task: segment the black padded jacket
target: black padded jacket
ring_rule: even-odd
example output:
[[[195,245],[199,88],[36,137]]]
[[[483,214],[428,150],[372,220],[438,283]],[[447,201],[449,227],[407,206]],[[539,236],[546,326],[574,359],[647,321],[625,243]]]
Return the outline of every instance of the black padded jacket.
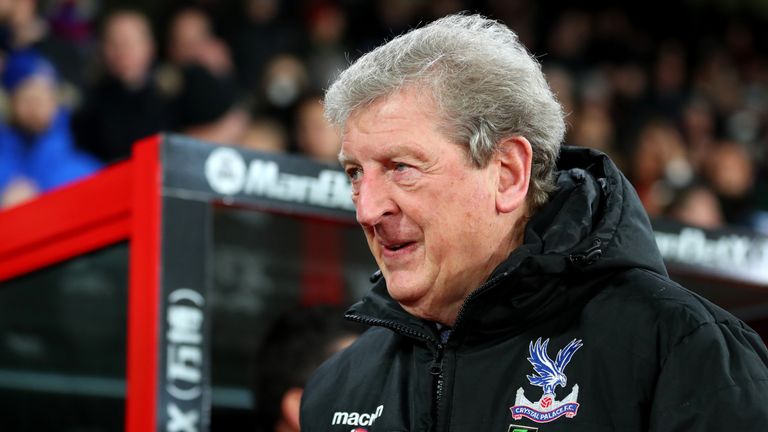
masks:
[[[373,326],[349,348],[325,363],[308,383],[302,400],[301,425],[303,432],[481,431],[504,432],[531,431],[768,431],[768,351],[757,334],[734,316],[668,279],[648,220],[632,187],[606,156],[590,150],[564,147],[558,162],[557,190],[550,202],[527,223],[524,241],[481,287],[469,294],[450,333],[408,314],[387,294],[385,280],[379,280],[367,296],[347,312],[346,318]]]

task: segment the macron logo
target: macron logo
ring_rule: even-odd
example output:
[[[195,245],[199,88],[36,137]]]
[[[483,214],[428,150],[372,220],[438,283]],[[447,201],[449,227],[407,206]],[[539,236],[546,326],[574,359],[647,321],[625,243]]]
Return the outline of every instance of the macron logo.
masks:
[[[336,412],[333,414],[332,425],[337,425],[337,424],[353,426],[369,426],[373,424],[376,419],[382,415],[383,411],[383,405],[379,405],[373,413],[365,413],[361,414],[357,412]]]

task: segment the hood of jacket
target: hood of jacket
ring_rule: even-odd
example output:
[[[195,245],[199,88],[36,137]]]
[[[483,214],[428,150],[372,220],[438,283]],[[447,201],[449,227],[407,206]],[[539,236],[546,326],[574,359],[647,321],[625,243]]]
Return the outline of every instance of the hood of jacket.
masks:
[[[495,269],[490,278],[467,297],[456,321],[454,333],[480,335],[518,330],[548,320],[557,325],[556,317],[565,315],[590,299],[605,285],[605,281],[620,271],[633,268],[645,269],[666,276],[666,270],[657,248],[649,220],[633,187],[607,156],[595,150],[567,146],[562,148],[558,161],[556,177],[557,187],[549,202],[532,216],[526,226],[523,244],[517,248]],[[407,314],[387,293],[385,280],[379,280],[370,293],[346,313],[349,318],[374,324],[394,321],[423,334],[434,334],[433,326]]]

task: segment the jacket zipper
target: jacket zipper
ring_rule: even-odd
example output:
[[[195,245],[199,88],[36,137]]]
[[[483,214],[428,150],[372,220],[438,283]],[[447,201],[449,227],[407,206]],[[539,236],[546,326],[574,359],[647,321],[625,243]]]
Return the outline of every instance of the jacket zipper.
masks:
[[[443,430],[442,425],[443,424],[441,412],[441,404],[443,397],[445,382],[443,370],[443,360],[444,348],[443,344],[438,343],[434,352],[434,357],[430,367],[430,374],[434,377],[433,408],[434,409],[433,416],[435,420],[434,427],[435,432]]]
[[[433,354],[433,360],[430,365],[429,372],[434,378],[433,405],[434,431],[441,431],[445,429],[443,425],[445,422],[443,418],[442,409],[445,387],[445,381],[443,367],[443,361],[445,346],[435,338],[424,333],[416,331],[409,327],[393,321],[354,315],[345,315],[347,319],[363,324],[388,328],[401,334],[425,341],[432,348]],[[509,273],[505,272],[488,281],[469,295],[463,304],[457,316],[456,325],[460,322],[466,308],[467,304],[471,302],[476,296],[495,285],[502,279],[506,277]]]
[[[453,331],[455,332],[459,324],[462,320],[462,318],[469,303],[482,293],[496,285],[498,282],[508,276],[508,272],[504,272],[489,280],[482,285],[477,289],[469,294],[462,305],[461,309],[460,309],[453,327]]]
[[[434,345],[439,345],[436,339],[426,334],[416,331],[409,327],[393,321],[386,320],[375,318],[356,316],[358,315],[345,315],[346,319],[370,326],[376,326],[388,328],[402,334],[425,341]]]
[[[368,325],[388,328],[401,334],[425,341],[431,349],[433,353],[433,359],[429,368],[429,372],[434,378],[433,405],[433,416],[435,419],[435,431],[440,430],[440,405],[443,399],[445,383],[443,371],[443,357],[445,348],[443,344],[431,336],[417,331],[396,322],[374,318],[351,315],[346,315],[347,319]]]

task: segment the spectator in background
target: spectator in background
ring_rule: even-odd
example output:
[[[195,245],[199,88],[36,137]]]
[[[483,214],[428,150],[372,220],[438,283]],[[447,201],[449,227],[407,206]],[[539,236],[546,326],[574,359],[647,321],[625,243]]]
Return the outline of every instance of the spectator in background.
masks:
[[[229,80],[234,69],[230,53],[226,44],[213,33],[212,26],[209,18],[202,10],[194,8],[185,8],[177,12],[171,20],[168,38],[168,60],[178,66],[197,64],[206,68],[209,72],[218,77]]]
[[[57,74],[50,62],[32,50],[12,54],[7,58],[2,77],[3,86],[10,95],[10,125],[0,125],[0,207],[8,207],[96,171],[100,168],[100,162],[76,149],[70,132],[69,113],[59,104],[57,92]]]
[[[79,144],[107,163],[130,156],[132,144],[137,140],[171,127],[172,119],[169,109],[169,96],[159,85],[153,70],[153,62],[155,54],[155,43],[146,17],[141,13],[130,10],[118,10],[105,17],[101,35],[101,50],[104,66],[104,74],[96,84],[89,89],[84,106],[76,114],[73,126]]]
[[[173,106],[177,124],[175,129],[184,134],[203,140],[215,143],[234,145],[240,143],[246,132],[249,120],[247,112],[238,105],[238,92],[233,81],[226,80],[216,76],[206,68],[197,64],[190,64],[181,68],[181,85]]]
[[[343,319],[343,310],[331,307],[319,306],[312,308],[296,308],[281,315],[273,324],[262,345],[256,367],[256,376],[254,389],[255,415],[258,430],[262,432],[299,432],[299,409],[304,386],[313,372],[327,359],[351,344],[362,331],[361,327]]]
[[[731,58],[722,47],[712,47],[704,52],[704,57],[697,68],[692,85],[697,94],[702,94],[712,100],[719,116],[724,118],[736,111],[742,103],[743,91],[743,83],[740,79],[739,72]]]
[[[306,22],[309,40],[302,56],[307,67],[310,79],[311,88],[316,91],[321,91],[333,82],[340,71],[348,65],[347,57],[348,49],[346,45],[345,36],[347,25],[347,15],[341,6],[333,2],[324,2],[317,2],[308,8]]]
[[[609,155],[619,167],[624,167],[624,161],[621,154],[614,149],[614,125],[610,118],[610,114],[604,106],[599,104],[583,104],[578,113],[578,120],[572,129],[569,136],[571,144],[579,146],[593,148]]]
[[[190,136],[211,142],[234,145],[239,143],[244,136],[249,120],[248,112],[240,105],[239,89],[233,74],[233,65],[229,51],[225,44],[213,33],[211,21],[203,10],[191,7],[181,9],[172,17],[169,31],[167,48],[169,64],[163,67],[161,74],[166,79],[170,73],[179,76],[172,78],[179,81],[177,88],[171,89],[174,94],[173,110],[175,117],[175,130]]]
[[[88,17],[79,16],[82,25],[79,39],[65,38],[61,37],[62,24],[60,12],[65,6],[54,7],[53,26],[41,16],[38,0],[4,0],[0,10],[0,50],[9,52],[33,49],[43,56],[54,65],[57,72],[60,90],[67,96],[67,103],[74,104],[80,96],[85,80],[85,65],[87,61],[87,52],[86,47],[89,41]],[[75,11],[78,7],[73,3],[70,10]]]
[[[751,213],[754,208],[752,194],[755,178],[753,163],[745,147],[737,142],[726,141],[719,144],[709,155],[704,174],[712,185],[722,207],[725,219],[729,224],[738,225],[748,225],[751,219]]]
[[[93,17],[98,9],[97,5],[88,0],[59,0],[50,4],[47,13],[47,20],[51,29],[51,34],[58,39],[67,41],[79,47],[79,49],[84,50],[90,46],[93,38]]]
[[[692,179],[693,174],[686,157],[685,144],[680,133],[670,122],[662,120],[650,121],[644,125],[637,139],[637,144],[631,159],[630,173],[633,184],[648,214],[652,216],[659,216],[672,199],[672,189],[686,186]]]
[[[674,41],[669,41],[661,45],[657,54],[653,67],[652,106],[655,113],[671,120],[679,120],[687,97],[686,75],[687,65],[685,53],[680,44]]]
[[[253,101],[253,110],[259,114],[272,116],[286,125],[290,124],[292,111],[302,95],[309,90],[309,75],[306,67],[298,56],[286,54],[282,54],[269,61],[263,73],[261,82]]]
[[[275,153],[285,153],[288,148],[288,138],[286,129],[281,123],[269,117],[257,117],[251,121],[244,136],[239,144],[244,148],[260,151]]]
[[[303,44],[302,32],[294,20],[284,19],[281,15],[281,7],[285,7],[285,3],[278,0],[241,0],[242,6],[242,13],[238,15],[239,22],[235,23],[230,41],[240,83],[249,95],[256,92],[261,79],[271,60],[278,56],[287,54],[296,55]]]
[[[702,184],[693,184],[678,191],[665,212],[665,216],[669,217],[682,223],[707,229],[717,229],[722,227],[724,223],[723,212],[717,197],[713,191],[708,187]]]
[[[551,58],[552,63],[560,65],[573,74],[580,76],[588,66],[586,52],[592,29],[589,15],[585,11],[575,10],[569,10],[562,13],[548,34],[548,46],[547,50]]]
[[[711,103],[707,98],[700,96],[692,96],[686,102],[682,109],[681,118],[681,130],[688,146],[689,160],[693,168],[697,172],[701,172],[704,168],[708,155],[713,151],[716,143],[716,120],[713,107]]]
[[[323,112],[322,97],[316,94],[311,94],[301,99],[296,108],[294,129],[297,148],[302,154],[315,160],[331,164],[337,164],[341,141],[339,134],[336,128],[328,122]]]

